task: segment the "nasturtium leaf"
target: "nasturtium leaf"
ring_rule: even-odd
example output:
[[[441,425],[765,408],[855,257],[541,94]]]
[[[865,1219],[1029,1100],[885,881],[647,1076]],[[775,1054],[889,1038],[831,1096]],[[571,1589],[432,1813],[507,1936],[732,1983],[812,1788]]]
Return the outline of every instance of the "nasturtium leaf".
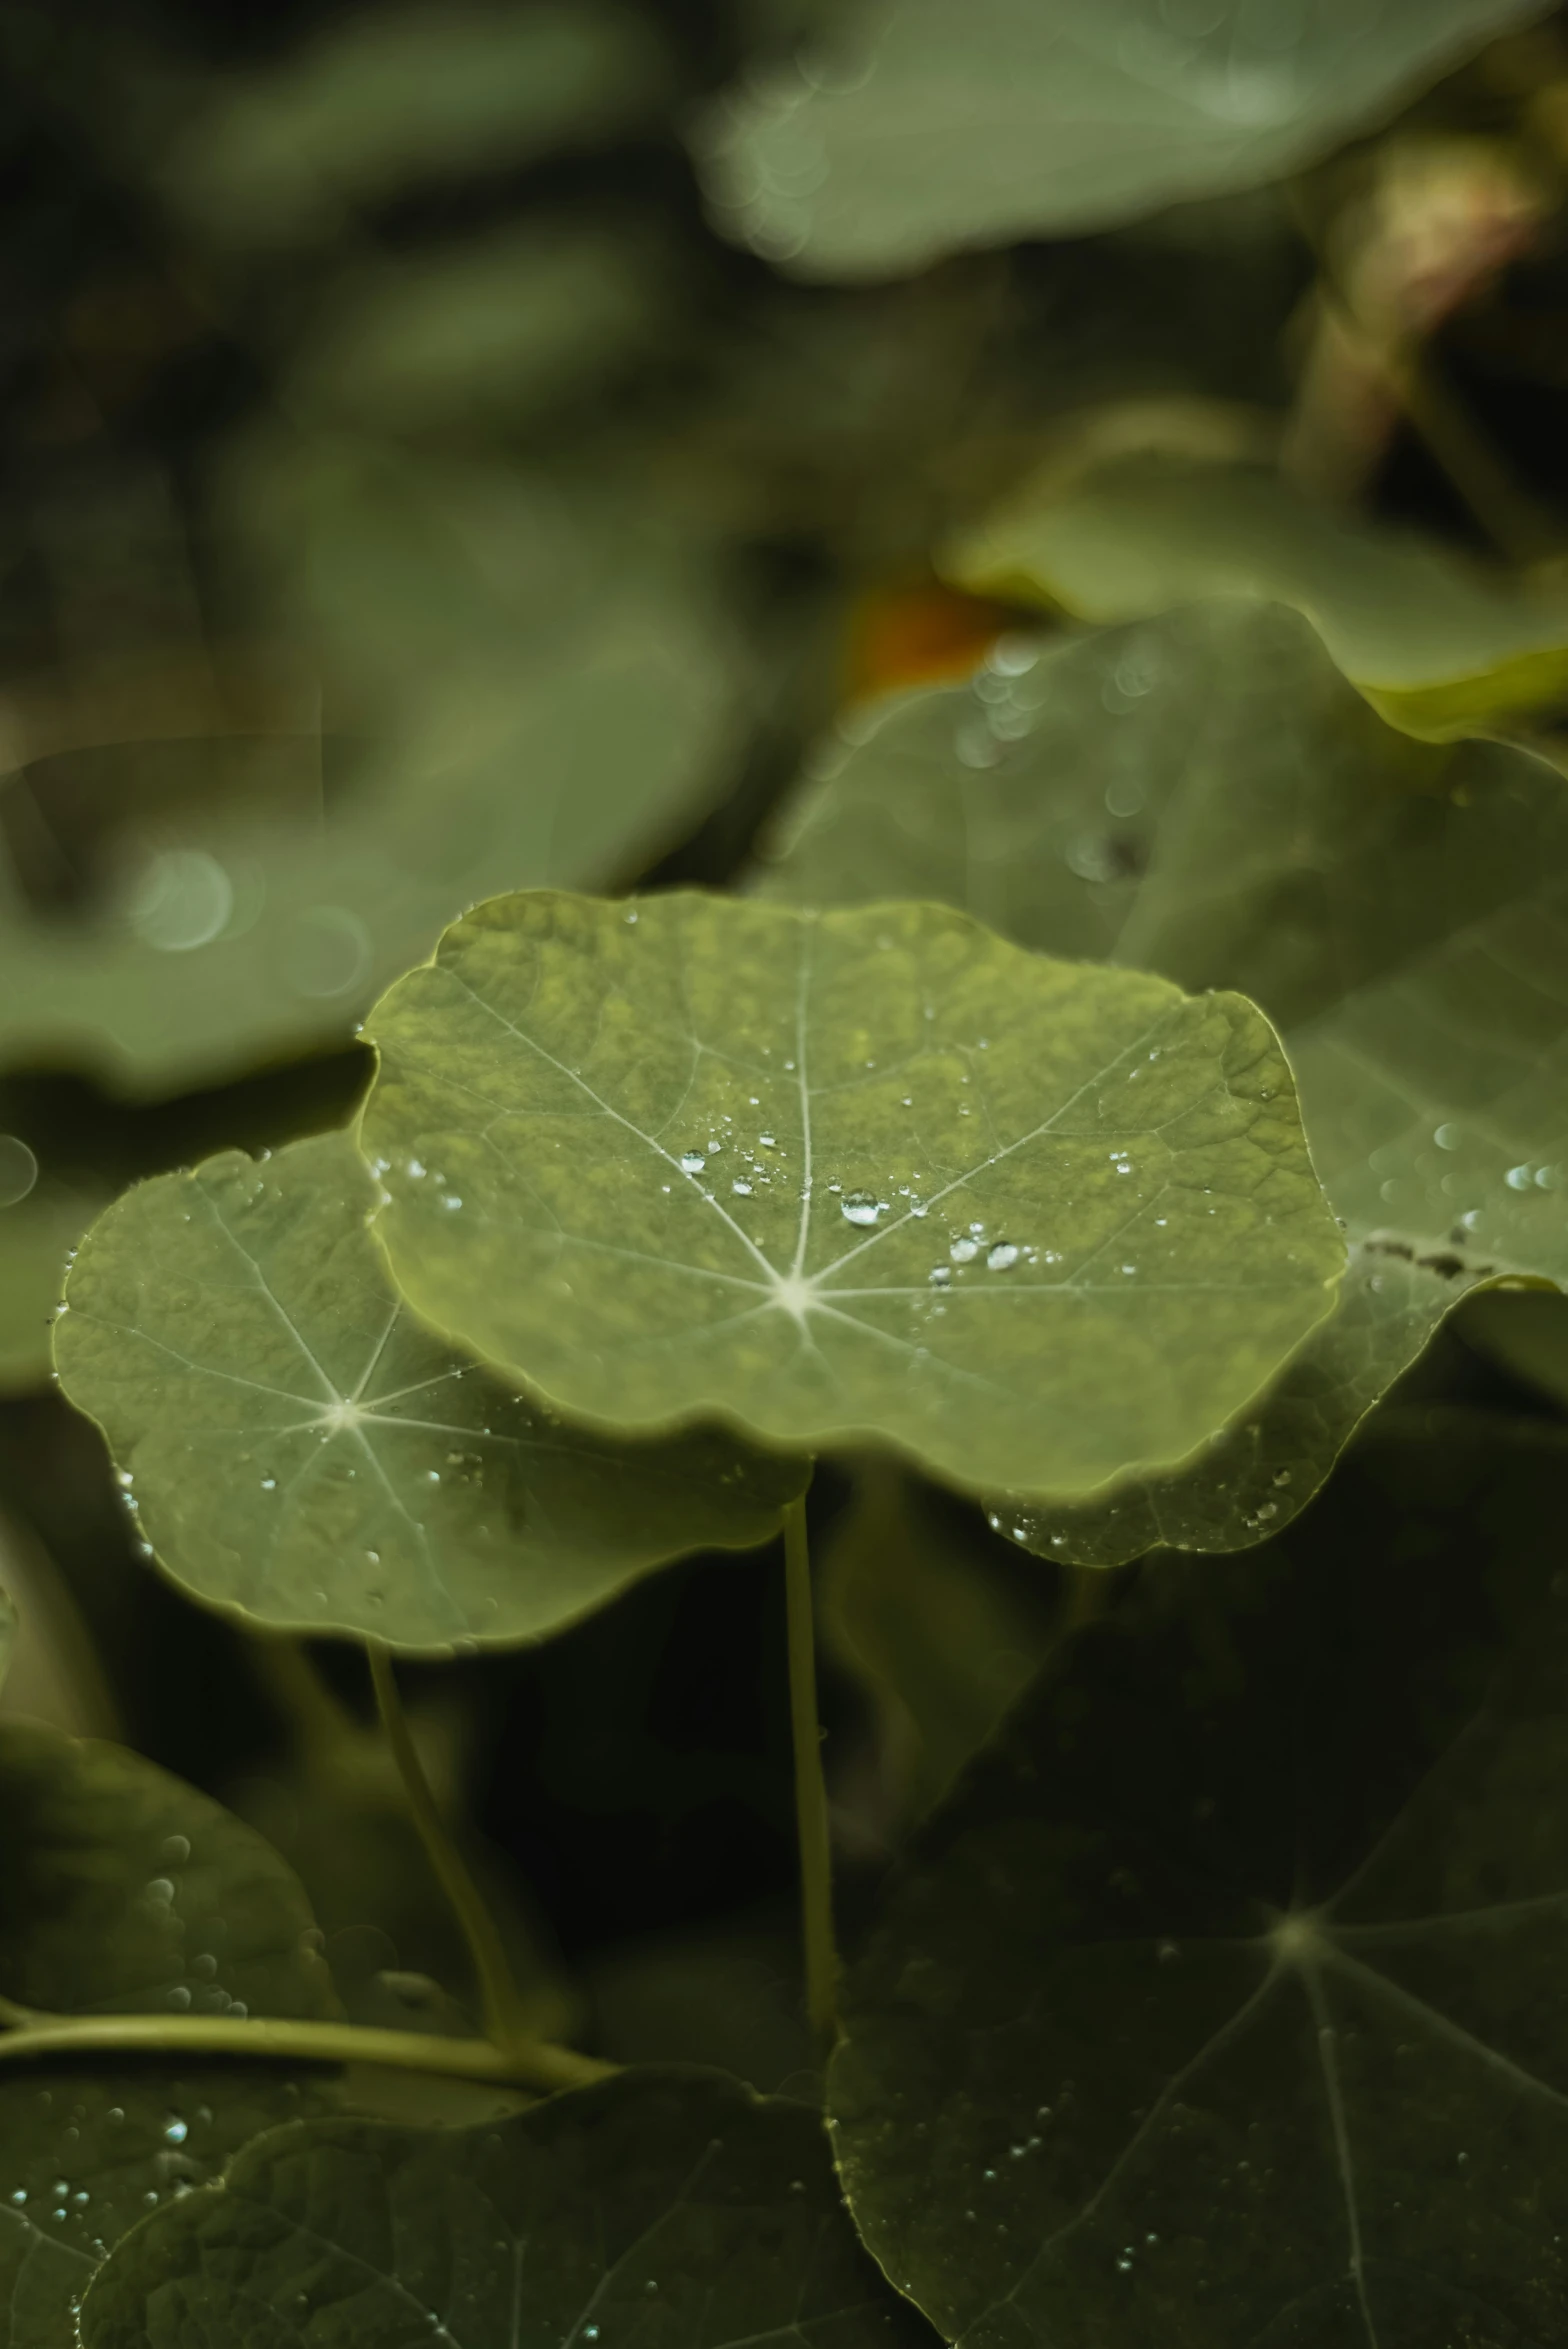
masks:
[[[836,13],[818,52],[737,86],[699,124],[694,141],[718,221],[807,277],[864,278],[907,272],[963,246],[1103,228],[1185,199],[1255,186],[1312,162],[1498,33],[1545,12],[1539,0],[1383,0],[1379,7],[1320,0],[1275,9],[1235,0],[1186,9],[1140,0],[860,0]]]
[[[1266,1022],[1238,996],[1185,997],[1161,980],[1045,961],[938,907],[896,904],[825,915],[685,892],[627,905],[538,891],[491,901],[448,931],[434,961],[396,984],[369,1023],[381,1057],[360,1138],[388,1194],[376,1224],[400,1288],[423,1317],[583,1419],[631,1431],[716,1417],[766,1442],[808,1448],[878,1437],[962,1486],[1081,1496],[1142,1463],[1181,1460],[1238,1411],[1331,1308],[1345,1249],[1306,1160],[1288,1069]]]
[[[1563,1412],[1568,1412],[1568,1298],[1538,1289],[1512,1294],[1499,1290],[1485,1290],[1468,1301],[1457,1328],[1467,1345]]]
[[[890,2290],[860,2246],[843,2209],[818,2119],[806,2106],[758,2099],[718,2073],[648,2070],[554,2099],[497,2126],[452,2132],[315,2121],[272,2132],[233,2162],[221,2187],[193,2194],[121,2247],[83,2306],[82,2349],[227,2349],[271,2310],[267,2340],[355,2339],[374,2349],[416,2339],[473,2346],[650,2338],[686,2349],[729,2349],[780,2337],[845,2349],[886,2349],[930,2340],[922,2320]]]
[[[1390,2349],[1556,2341],[1568,2325],[1568,2252],[1551,2186],[1568,2158],[1568,2025],[1560,1992],[1568,1901],[1568,1599],[1556,1531],[1565,1439],[1442,1413],[1333,1488],[1318,1512],[1257,1558],[1173,1565],[1146,1582],[1141,1601],[1080,1636],[1046,1674],[917,1845],[845,1990],[846,2036],[828,2079],[836,2152],[857,2225],[888,2273],[952,2339],[979,2349],[1094,2341],[1195,2349],[1340,2342]]]
[[[261,1839],[209,1799],[130,1752],[11,1720],[0,1722],[0,1993],[24,2005],[65,2013],[123,2012],[330,2019],[338,2009],[310,1911],[296,1879]],[[53,2059],[0,2065],[0,2349],[75,2349],[74,2305],[103,2254],[154,2206],[213,2176],[250,2136],[325,2105],[326,2092],[278,2067],[99,2058],[90,2069]]]
[[[1531,591],[1474,567],[1417,536],[1343,518],[1301,496],[1275,472],[1138,457],[1111,464],[1067,484],[1049,475],[1015,493],[945,557],[954,580],[972,591],[1046,605],[1100,626],[1126,623],[1204,598],[1238,595],[1293,605],[1310,620],[1344,673],[1389,722],[1418,737],[1442,741],[1503,729],[1559,707],[1568,693],[1568,598],[1560,589]]]
[[[583,1970],[583,1989],[590,2020],[587,2041],[604,2060],[619,2064],[694,2064],[723,2070],[763,2094],[781,2094],[820,2104],[821,2070],[805,2011],[798,1918],[777,1913],[726,1918],[715,1924],[666,1931],[595,1954]]]
[[[402,190],[480,170],[518,169],[555,149],[595,143],[647,117],[669,94],[670,69],[648,21],[613,0],[551,0],[518,13],[451,5],[402,8],[390,16],[337,22],[279,67],[198,91],[182,136],[157,159],[167,192],[194,231],[211,244],[240,248],[315,243]]]
[[[1568,1280],[1568,1011],[1568,806],[1559,774],[1529,753],[1497,745],[1424,746],[1389,728],[1346,686],[1305,621],[1283,608],[1221,601],[1059,644],[1007,638],[969,686],[913,694],[860,721],[829,754],[766,889],[798,902],[853,902],[896,892],[953,899],[1025,945],[1158,970],[1188,987],[1238,986],[1280,1027],[1294,1063],[1313,1161],[1354,1241],[1373,1244],[1343,1288],[1337,1316],[1315,1334],[1275,1392],[1196,1474],[1207,1489],[1120,1496],[1111,1513],[1047,1529],[1048,1554],[1108,1563],[1159,1521],[1159,1539],[1223,1548],[1253,1537],[1259,1507],[1279,1503],[1278,1524],[1311,1496],[1357,1416],[1412,1361],[1445,1308],[1477,1280],[1499,1272]],[[1290,1487],[1259,1489],[1263,1468],[1291,1470]]]
[[[1072,1508],[1014,1508],[1001,1501],[991,1508],[992,1525],[1028,1550],[1075,1564],[1116,1567],[1159,1547],[1216,1553],[1251,1547],[1299,1512],[1314,1495],[1362,1419],[1422,1352],[1457,1298],[1471,1289],[1474,1278],[1452,1254],[1420,1260],[1396,1242],[1354,1243],[1335,1312],[1298,1351],[1260,1402],[1222,1435],[1187,1474],[1133,1480],[1104,1499]]]
[[[351,1632],[403,1648],[444,1651],[459,1643],[537,1639],[605,1601],[638,1573],[691,1548],[747,1546],[768,1539],[804,1471],[706,1432],[658,1445],[615,1444],[563,1427],[555,1414],[512,1393],[417,1322],[392,1287],[365,1224],[377,1192],[346,1134],[295,1143],[260,1163],[234,1152],[130,1190],[95,1225],[79,1250],[54,1338],[63,1389],[102,1425],[145,1538],[170,1576],[203,1601],[272,1626]]]
[[[332,718],[328,738],[281,731],[256,752],[271,781],[250,803],[216,787],[173,812],[158,837],[127,842],[128,890],[67,917],[37,908],[0,851],[0,1054],[105,1064],[122,1090],[155,1091],[346,1038],[374,997],[474,899],[516,885],[605,886],[652,859],[703,815],[752,724],[758,676],[713,552],[627,510],[629,499],[501,464],[433,458],[371,442],[278,433],[231,466],[229,541],[274,582],[277,618],[318,673]]]

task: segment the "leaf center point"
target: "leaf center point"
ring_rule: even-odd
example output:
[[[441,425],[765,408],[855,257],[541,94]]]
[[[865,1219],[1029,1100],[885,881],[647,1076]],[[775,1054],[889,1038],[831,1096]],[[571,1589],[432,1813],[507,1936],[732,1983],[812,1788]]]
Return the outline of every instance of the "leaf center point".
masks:
[[[797,1272],[776,1277],[771,1301],[777,1308],[786,1312],[804,1328],[815,1297],[815,1282]]]

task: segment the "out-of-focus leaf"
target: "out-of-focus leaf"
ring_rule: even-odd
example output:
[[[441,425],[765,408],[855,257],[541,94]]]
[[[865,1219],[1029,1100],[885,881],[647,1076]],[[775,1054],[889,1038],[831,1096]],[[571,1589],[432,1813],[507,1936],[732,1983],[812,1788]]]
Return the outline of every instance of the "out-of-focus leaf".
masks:
[[[1133,1605],[1074,1641],[922,1837],[846,1989],[847,2036],[829,2074],[836,2152],[857,2223],[879,2261],[951,2339],[983,2349],[1074,2339],[1224,2349],[1262,2342],[1546,2343],[1568,2322],[1568,2261],[1546,2179],[1568,2158],[1568,2044],[1559,1989],[1568,1871],[1564,1675],[1568,1604],[1558,1533],[1565,1439],[1451,1413],[1418,1420],[1262,1558],[1164,1567]]]
[[[412,184],[527,164],[555,148],[594,145],[657,111],[671,92],[670,66],[645,15],[609,0],[546,0],[544,4],[508,13],[462,5],[378,11],[327,29],[283,67],[239,79],[198,107],[163,166],[170,198],[201,234],[259,247],[291,245],[339,232],[360,211]]]
[[[689,1549],[765,1542],[803,1481],[800,1467],[701,1432],[661,1445],[618,1445],[563,1427],[555,1413],[510,1392],[414,1319],[392,1287],[366,1225],[377,1191],[346,1134],[297,1142],[260,1164],[237,1152],[136,1187],[105,1213],[78,1251],[54,1343],[64,1391],[102,1425],[145,1538],[169,1575],[205,1602],[274,1627],[345,1631],[414,1651],[539,1638],[603,1603],[637,1574]]]
[[[51,1361],[49,1333],[66,1260],[102,1200],[45,1177],[26,1197],[0,1209],[0,1393],[24,1391],[47,1382]]]
[[[61,2012],[150,2012],[331,2018],[338,2010],[310,1911],[295,1878],[258,1837],[208,1799],[123,1748],[72,1740],[30,1724],[0,1722],[0,1992],[24,2004]],[[0,2078],[0,2341],[6,2349],[74,2349],[74,2308],[98,2261],[149,2210],[213,2176],[249,2137],[323,2104],[324,2092],[276,2067],[177,2066],[158,2060],[133,2064],[6,2066]]]
[[[11,1599],[4,1591],[0,1589],[0,1686],[3,1686],[15,1641],[18,1623],[17,1611]]]
[[[1389,722],[1425,740],[1450,740],[1520,724],[1568,699],[1568,596],[1558,589],[1529,592],[1412,536],[1349,520],[1309,502],[1272,472],[1137,459],[1065,483],[1057,473],[1024,488],[946,553],[954,581],[980,593],[1038,602],[1098,625],[1130,622],[1202,598],[1237,595],[1294,605],[1310,620],[1343,671]]]
[[[1140,1463],[1183,1459],[1238,1411],[1332,1306],[1345,1251],[1306,1158],[1288,1069],[1267,1023],[1239,996],[1184,997],[1163,982],[1031,957],[958,914],[915,904],[818,915],[688,892],[623,905],[539,891],[491,901],[448,931],[434,960],[393,987],[369,1024],[381,1058],[360,1137],[387,1194],[374,1229],[414,1310],[581,1419],[630,1432],[716,1418],[763,1442],[807,1449],[881,1438],[958,1486],[1082,1496]]]
[[[1038,949],[1158,969],[1188,987],[1239,986],[1282,1028],[1296,1070],[1313,1161],[1361,1249],[1336,1314],[1196,1475],[1112,1496],[1106,1508],[1036,1520],[1048,1554],[1105,1563],[1130,1555],[1143,1538],[1220,1549],[1250,1540],[1308,1500],[1359,1417],[1415,1356],[1447,1306],[1474,1281],[1499,1272],[1568,1280],[1568,1123],[1558,1068],[1568,1049],[1568,809],[1559,775],[1528,753],[1493,745],[1424,746],[1390,729],[1342,682],[1306,623],[1280,608],[1220,602],[1055,646],[1008,638],[969,687],[926,691],[855,720],[826,758],[767,889],[806,902],[851,902],[892,892],[951,899]],[[1032,1520],[999,1504],[1004,1531]]]
[[[43,915],[0,862],[0,1054],[104,1064],[127,1089],[154,1089],[345,1038],[378,989],[428,950],[442,926],[476,898],[513,885],[604,883],[638,867],[700,815],[742,737],[753,680],[715,565],[657,531],[618,526],[609,509],[506,469],[403,461],[380,449],[315,441],[250,459],[239,498],[279,564],[279,597],[300,641],[334,681],[343,714],[328,736],[359,737],[347,781],[322,770],[334,744],[281,738],[272,748],[291,777],[308,755],[310,793],[285,821],[261,808],[199,802],[144,841],[124,889],[94,916]]]
[[[1254,186],[1312,162],[1498,33],[1545,12],[1538,0],[1291,0],[1278,8],[1231,0],[1195,7],[1128,0],[861,0],[825,25],[819,46],[780,70],[752,76],[718,101],[693,134],[718,223],[804,276],[865,279],[914,270],[958,247],[1103,228],[1185,199]]]
[[[1464,1341],[1510,1375],[1535,1390],[1560,1411],[1568,1412],[1568,1298],[1539,1291],[1510,1294],[1486,1290],[1469,1299],[1456,1325]]]
[[[866,1684],[881,1716],[886,1770],[897,1810],[920,1814],[937,1801],[1036,1672],[1062,1632],[1062,1609],[1038,1587],[1038,1570],[998,1552],[977,1520],[945,1506],[882,1463],[867,1462],[861,1470],[854,1502],[828,1534],[820,1565],[820,1621],[827,1646]]]
[[[291,403],[333,422],[401,432],[527,428],[539,415],[643,355],[672,309],[675,283],[669,255],[625,223],[511,227],[481,240],[360,271],[335,294],[291,381]]]
[[[83,2349],[220,2349],[270,2309],[279,2339],[344,2338],[375,2345],[430,2338],[468,2344],[593,2340],[650,2332],[681,2349],[728,2349],[776,2335],[874,2349],[927,2341],[925,2325],[883,2282],[848,2224],[817,2118],[802,2105],[757,2099],[716,2073],[648,2070],[554,2099],[507,2123],[463,2132],[394,2129],[361,2123],[306,2123],[272,2133],[233,2163],[223,2184],[144,2227],[104,2273],[83,2310]]]

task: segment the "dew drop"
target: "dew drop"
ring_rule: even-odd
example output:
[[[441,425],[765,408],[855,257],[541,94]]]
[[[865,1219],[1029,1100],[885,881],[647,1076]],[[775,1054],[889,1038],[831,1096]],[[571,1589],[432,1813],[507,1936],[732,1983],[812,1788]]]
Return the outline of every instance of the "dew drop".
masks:
[[[950,1255],[954,1263],[962,1264],[972,1261],[979,1253],[979,1246],[977,1241],[965,1235],[960,1235],[951,1242]]]
[[[1008,1242],[998,1242],[991,1247],[986,1258],[987,1268],[993,1271],[1005,1271],[1015,1265],[1019,1259],[1020,1251],[1016,1245]]]
[[[693,1150],[688,1150],[681,1153],[679,1163],[683,1172],[689,1175],[694,1175],[702,1171],[706,1162],[706,1156],[704,1152]]]
[[[841,1212],[845,1220],[858,1227],[873,1227],[885,1206],[871,1192],[854,1191],[844,1195],[840,1202]]]

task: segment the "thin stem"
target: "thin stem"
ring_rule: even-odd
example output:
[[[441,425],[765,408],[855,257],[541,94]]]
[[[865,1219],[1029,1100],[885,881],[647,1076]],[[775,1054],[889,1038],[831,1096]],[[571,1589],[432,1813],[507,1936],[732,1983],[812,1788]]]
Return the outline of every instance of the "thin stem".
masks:
[[[811,1577],[805,1503],[803,1497],[789,1504],[783,1512],[788,1629],[789,1672],[798,1839],[800,1856],[807,2013],[819,2055],[825,2061],[837,2039],[837,1961],[832,1912],[831,1852],[817,1704]]]
[[[552,2092],[583,2086],[611,2075],[618,2067],[545,2042],[515,2040],[504,2048],[483,2040],[436,2036],[326,2022],[254,2018],[167,2016],[148,2014],[65,2016],[3,2004],[4,2019],[13,2027],[0,2032],[0,2063],[96,2051],[167,2055],[182,2061],[196,2055],[337,2064],[363,2063]]]
[[[529,2044],[528,2014],[510,1967],[500,1933],[467,1866],[448,1833],[408,1727],[388,1650],[377,1643],[367,1643],[371,1675],[378,1709],[417,1832],[433,1870],[467,1940],[479,1982],[486,2035],[500,2049],[508,2052]]]

